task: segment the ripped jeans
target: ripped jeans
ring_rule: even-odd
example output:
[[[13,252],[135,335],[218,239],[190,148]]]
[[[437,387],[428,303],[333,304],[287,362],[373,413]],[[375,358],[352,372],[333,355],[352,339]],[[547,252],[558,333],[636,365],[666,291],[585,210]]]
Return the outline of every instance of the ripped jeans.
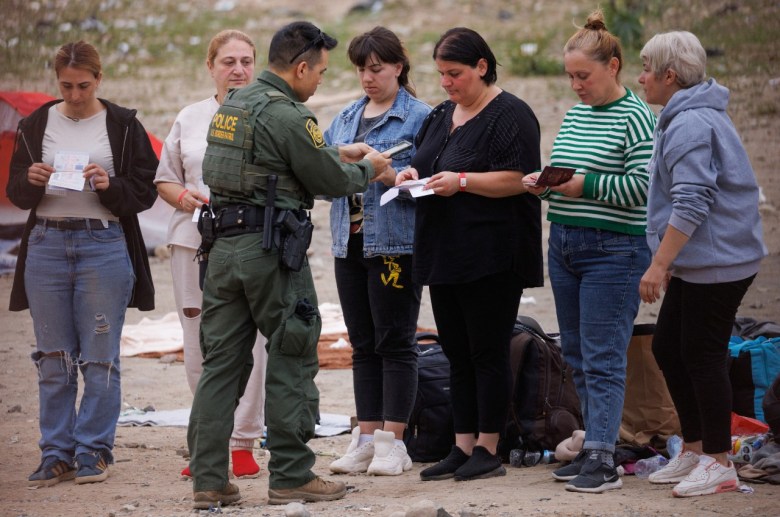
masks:
[[[37,349],[32,355],[39,374],[40,446],[42,457],[55,456],[70,463],[78,454],[97,451],[103,454],[107,462],[112,463],[116,425],[121,407],[120,368],[120,337],[135,278],[121,225],[111,222],[108,229],[60,230],[37,224],[30,234],[25,270],[26,291],[35,332]],[[83,378],[84,385],[80,405],[76,407],[79,370]]]

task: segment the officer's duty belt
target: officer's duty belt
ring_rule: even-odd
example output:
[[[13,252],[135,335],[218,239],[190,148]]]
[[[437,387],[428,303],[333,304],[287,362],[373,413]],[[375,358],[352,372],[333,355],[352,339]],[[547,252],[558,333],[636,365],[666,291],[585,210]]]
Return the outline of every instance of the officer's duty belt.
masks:
[[[224,237],[249,233],[258,233],[263,231],[264,217],[264,207],[252,205],[231,205],[224,208],[219,209],[215,215],[214,222],[215,235],[218,237]]]

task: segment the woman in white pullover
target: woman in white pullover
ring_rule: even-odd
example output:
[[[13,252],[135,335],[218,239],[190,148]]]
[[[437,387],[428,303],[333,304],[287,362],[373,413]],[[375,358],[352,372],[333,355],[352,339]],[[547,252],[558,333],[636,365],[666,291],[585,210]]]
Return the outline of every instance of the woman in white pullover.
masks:
[[[224,30],[212,38],[208,50],[206,64],[217,90],[215,95],[185,107],[179,113],[165,142],[155,180],[160,196],[176,209],[171,218],[168,230],[168,239],[171,250],[171,266],[175,299],[183,331],[185,369],[190,389],[194,395],[202,370],[202,357],[199,338],[202,296],[198,280],[198,264],[195,258],[201,240],[192,214],[208,201],[208,190],[202,179],[202,163],[207,144],[206,138],[208,127],[229,89],[246,86],[253,77],[256,50],[251,38],[242,32],[234,30]],[[263,428],[264,387],[267,356],[264,337],[259,334],[253,349],[254,366],[245,391],[234,413],[234,428],[230,443],[233,474],[237,477],[256,477],[260,470],[251,452],[254,442],[261,437]],[[182,471],[182,476],[190,477],[189,466]]]

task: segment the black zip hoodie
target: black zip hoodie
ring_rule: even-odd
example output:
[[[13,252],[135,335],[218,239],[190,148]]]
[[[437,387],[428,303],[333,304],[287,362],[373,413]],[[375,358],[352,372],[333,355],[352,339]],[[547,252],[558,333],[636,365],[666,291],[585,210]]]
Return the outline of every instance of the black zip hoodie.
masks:
[[[137,214],[151,207],[158,195],[153,182],[158,162],[145,129],[135,116],[137,111],[121,107],[103,99],[98,99],[107,109],[106,126],[113,157],[115,174],[106,190],[97,192],[100,202],[119,218],[124,230],[129,254],[136,278],[133,295],[128,306],[144,310],[154,310],[154,288],[145,246],[138,221]],[[42,144],[48,118],[49,107],[63,100],[55,100],[43,105],[19,123],[6,193],[9,199],[19,208],[31,210],[23,235],[18,257],[9,307],[10,311],[21,311],[29,307],[25,289],[24,275],[29,235],[36,222],[36,208],[44,194],[45,188],[32,185],[27,178],[28,167],[33,163],[42,162]]]

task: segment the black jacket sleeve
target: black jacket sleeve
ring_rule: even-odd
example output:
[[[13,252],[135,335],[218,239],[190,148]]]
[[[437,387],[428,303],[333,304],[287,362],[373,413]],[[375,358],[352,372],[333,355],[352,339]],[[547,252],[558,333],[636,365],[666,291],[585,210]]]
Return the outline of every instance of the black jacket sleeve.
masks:
[[[37,140],[29,138],[29,132],[27,128],[44,117],[43,123],[45,128],[45,112],[41,113],[44,108],[48,111],[48,105],[38,110],[27,119],[20,121],[16,135],[15,143],[9,170],[9,180],[5,190],[10,201],[19,208],[27,210],[37,206],[44,194],[46,188],[32,185],[28,180],[28,169],[33,163],[41,161],[41,145]]]
[[[120,153],[114,153],[114,166],[116,173],[110,180],[108,189],[96,192],[102,204],[118,217],[137,214],[151,207],[157,196],[157,192],[153,182],[158,164],[158,159],[152,148],[149,138],[143,126],[134,116],[127,126],[120,128],[116,131],[108,131],[112,149],[121,149]]]

